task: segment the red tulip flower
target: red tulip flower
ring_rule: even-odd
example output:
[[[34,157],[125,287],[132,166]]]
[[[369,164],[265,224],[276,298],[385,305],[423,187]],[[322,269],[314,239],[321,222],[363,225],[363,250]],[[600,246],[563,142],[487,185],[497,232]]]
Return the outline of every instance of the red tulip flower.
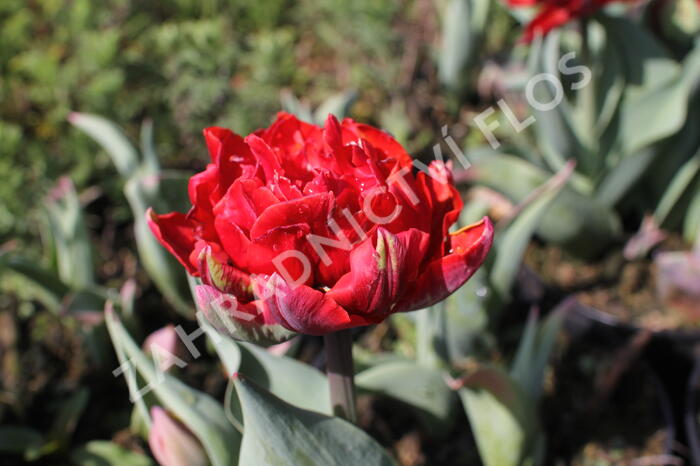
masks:
[[[149,224],[155,236],[202,284],[197,289],[199,305],[206,315],[242,338],[277,340],[287,331],[316,335],[381,322],[393,313],[424,308],[444,299],[467,281],[485,259],[493,240],[493,227],[488,218],[451,234],[448,230],[456,221],[463,205],[447,165],[433,161],[427,171],[415,173],[412,159],[398,143],[384,131],[346,119],[341,124],[331,115],[323,128],[302,122],[290,114],[280,113],[273,124],[243,138],[226,129],[214,127],[203,130],[212,161],[204,171],[190,178],[189,194],[193,206],[187,214],[173,213],[158,215],[149,210]]]
[[[617,0],[507,0],[510,7],[531,7],[540,6],[541,8],[539,12],[536,16],[528,25],[522,38],[523,42],[530,42],[538,35],[545,35],[552,30],[562,26],[572,20],[582,18],[589,16],[608,4]]]

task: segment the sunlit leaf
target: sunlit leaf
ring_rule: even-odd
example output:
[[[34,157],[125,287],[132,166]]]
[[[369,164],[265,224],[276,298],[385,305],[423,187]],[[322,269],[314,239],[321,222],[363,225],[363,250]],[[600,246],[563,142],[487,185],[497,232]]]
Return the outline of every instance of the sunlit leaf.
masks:
[[[346,466],[389,465],[394,464],[383,448],[364,432],[347,421],[298,408],[288,404],[250,381],[240,374],[234,379],[235,387],[242,404],[245,428],[241,449],[240,466],[255,466],[261,464],[273,466],[302,465]]]

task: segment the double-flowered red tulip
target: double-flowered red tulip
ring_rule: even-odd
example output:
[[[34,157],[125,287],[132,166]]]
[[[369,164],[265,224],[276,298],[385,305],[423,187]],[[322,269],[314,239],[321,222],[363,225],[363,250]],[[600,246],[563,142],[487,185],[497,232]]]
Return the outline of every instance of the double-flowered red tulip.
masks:
[[[193,207],[188,213],[148,214],[150,227],[160,242],[202,283],[196,290],[200,307],[217,327],[225,326],[240,338],[278,340],[293,332],[317,335],[383,321],[389,314],[424,308],[444,299],[468,280],[485,259],[493,240],[493,228],[489,218],[450,234],[463,205],[447,165],[436,160],[424,171],[415,170],[412,159],[390,135],[373,127],[345,119],[342,124],[330,115],[324,127],[304,123],[288,113],[280,113],[273,124],[243,138],[226,129],[214,127],[203,130],[212,161],[204,171],[190,178],[189,194]]]

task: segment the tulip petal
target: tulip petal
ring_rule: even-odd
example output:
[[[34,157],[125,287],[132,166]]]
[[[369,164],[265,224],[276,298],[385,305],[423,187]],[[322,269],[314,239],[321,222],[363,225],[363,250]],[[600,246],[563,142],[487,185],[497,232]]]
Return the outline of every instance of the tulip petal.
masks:
[[[188,184],[188,189],[189,197],[193,207],[187,217],[195,219],[202,224],[211,223],[213,216],[212,210],[215,199],[212,199],[214,193],[218,193],[217,188],[219,181],[219,171],[215,164],[208,164],[206,170],[191,177]]]
[[[451,252],[447,255],[430,263],[425,270],[417,280],[410,293],[403,297],[396,306],[395,311],[402,312],[420,309],[430,306],[446,298],[460,287],[472,276],[485,260],[492,244],[494,231],[493,226],[488,217],[484,217],[481,221],[450,235]]]
[[[146,216],[149,227],[156,238],[187,270],[192,276],[199,276],[196,266],[190,262],[190,255],[195,246],[194,224],[184,214],[177,212],[161,215],[155,214],[152,209],[148,209]]]
[[[305,285],[294,287],[290,286],[276,273],[268,278],[259,277],[254,281],[256,292],[265,307],[274,318],[285,327],[296,332],[312,335],[320,335],[357,326],[366,325],[372,323],[363,317],[351,315],[326,294]]]
[[[269,207],[260,215],[251,229],[251,239],[255,240],[276,228],[302,224],[308,224],[312,233],[323,234],[327,232],[327,224],[333,204],[333,195],[329,193],[320,193],[314,195],[279,203]]]
[[[261,301],[246,303],[241,303],[234,295],[223,293],[211,286],[201,285],[194,288],[198,307],[211,325],[219,331],[236,339],[255,342],[261,344],[271,344],[285,341],[293,336],[288,330],[278,323],[267,307]]]
[[[152,425],[149,435],[149,446],[155,458],[161,465],[172,466],[206,466],[209,462],[201,444],[185,425],[171,417],[166,411],[156,405],[151,408]]]
[[[267,182],[269,183],[273,181],[276,174],[284,175],[284,172],[277,157],[271,147],[261,138],[254,134],[252,134],[246,137],[245,141],[248,145],[262,168]]]
[[[381,321],[392,311],[391,307],[401,295],[408,283],[414,280],[429,243],[429,235],[414,228],[395,235],[380,227],[377,231],[375,245],[370,237],[350,253],[350,269],[326,295],[351,312],[364,315],[371,315],[371,319]]]
[[[227,264],[216,258],[212,251],[212,246],[206,246],[201,252],[199,257],[200,265],[200,274],[204,283],[213,286],[222,292],[232,294],[244,302],[250,302],[253,298],[253,292],[251,280],[249,275],[235,267]]]
[[[249,232],[255,222],[256,218],[267,208],[279,202],[279,200],[268,187],[264,186],[260,180],[254,178],[250,179],[238,178],[231,186],[226,194],[214,208],[214,212],[217,217],[225,218],[239,226],[244,232]]]
[[[216,165],[219,171],[220,182],[219,183],[219,195],[221,196],[226,192],[233,181],[241,175],[245,165],[254,165],[253,157],[250,149],[242,137],[225,128],[215,127],[209,127],[204,130],[204,134],[206,142],[212,162]]]
[[[412,159],[405,150],[389,133],[365,124],[357,123],[351,119],[345,118],[342,123],[344,145],[362,138],[363,139],[392,159],[397,161],[402,166],[412,166]]]

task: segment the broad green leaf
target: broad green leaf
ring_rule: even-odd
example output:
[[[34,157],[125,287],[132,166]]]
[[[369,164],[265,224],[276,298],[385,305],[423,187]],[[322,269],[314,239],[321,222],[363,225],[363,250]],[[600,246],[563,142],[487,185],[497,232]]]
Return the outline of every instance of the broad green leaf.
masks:
[[[74,450],[70,455],[71,463],[77,466],[155,466],[155,463],[148,457],[142,454],[128,450],[112,442],[99,440],[95,440],[90,442],[83,446]]]
[[[595,129],[595,136],[601,137],[608,128],[616,113],[625,88],[625,75],[623,67],[623,60],[620,54],[620,50],[615,47],[610,47],[603,43],[599,48],[600,62],[600,66],[595,66],[593,70],[596,79],[595,86],[598,114]],[[589,24],[593,28],[595,23]]]
[[[686,213],[685,221],[683,227],[683,232],[685,240],[691,243],[695,244],[696,250],[700,245],[700,182],[696,182],[695,191]]]
[[[137,168],[139,164],[138,154],[136,150],[128,139],[123,133],[115,124],[104,118],[99,116],[85,113],[72,113],[69,117],[69,121],[84,132],[101,145],[104,150],[110,155],[114,164],[121,175],[127,178],[131,176]]]
[[[593,199],[585,196],[569,187],[565,187],[547,210],[547,214],[541,217],[536,233],[549,242],[564,246],[570,251],[580,255],[594,255],[610,244],[612,240],[618,236],[621,228],[619,219],[615,212]],[[532,164],[512,156],[495,154],[473,160],[473,166],[470,172],[475,182],[483,184],[500,192],[516,202],[521,202],[536,188],[546,182],[550,175]]]
[[[478,46],[485,27],[490,5],[490,0],[449,0],[446,4],[442,18],[443,22],[441,44],[438,66],[438,73],[440,82],[451,88],[458,88],[461,82],[462,73],[472,61],[478,52]]]
[[[264,349],[253,344],[234,341],[232,338],[219,332],[207,322],[203,315],[198,315],[198,321],[209,337],[211,342],[224,365],[229,376],[240,371],[259,385],[292,405],[302,408],[330,414],[332,410],[330,400],[328,383],[325,375],[315,368],[289,357],[273,355]]]
[[[528,395],[530,400],[538,400],[541,394],[546,366],[563,322],[564,314],[571,305],[571,301],[566,301],[554,311],[540,324],[537,313],[531,312],[510,372],[511,376]]]
[[[465,386],[458,391],[468,417],[481,458],[485,466],[519,466],[531,449],[530,440],[536,436],[536,420],[534,410],[515,383],[505,374],[493,368],[481,368],[465,380]]]
[[[203,446],[213,466],[228,466],[237,462],[240,439],[240,435],[226,417],[223,407],[208,395],[191,388],[169,374],[160,372],[155,367],[152,360],[145,355],[131,338],[114,312],[108,311],[106,315],[106,322],[115,347],[121,348],[130,363],[141,375],[160,402],[189,428]]]
[[[226,370],[227,376],[231,376],[239,371],[242,357],[238,344],[232,339],[220,333],[213,327],[209,323],[201,313],[197,313],[197,317],[198,323],[208,336],[210,341]]]
[[[487,276],[486,270],[481,269],[462,287],[444,301],[443,310],[445,316],[443,329],[437,336],[436,343],[446,359],[452,364],[459,364],[470,358],[478,355],[492,344],[491,337],[487,330],[489,323],[488,295],[492,292],[488,287],[486,282]]]
[[[90,288],[94,283],[93,265],[90,240],[84,221],[82,208],[73,184],[69,178],[63,177],[58,182],[56,187],[51,191],[45,204],[49,223],[51,237],[56,255],[59,276],[63,282],[76,289]]]
[[[146,217],[147,208],[151,205],[151,201],[154,196],[149,194],[143,183],[149,181],[135,176],[126,183],[124,191],[133,213],[134,219],[134,231],[139,257],[145,269],[160,291],[174,308],[182,315],[189,318],[193,317],[193,305],[187,289],[186,275],[181,265],[155,238],[148,225]],[[183,185],[175,189],[181,189],[187,192]],[[152,177],[152,183],[156,181]]]
[[[453,419],[453,411],[454,395],[451,389],[446,384],[445,375],[442,371],[412,362],[389,362],[368,369],[356,375],[355,382],[358,389],[389,397],[402,402],[415,409],[422,420],[432,427],[445,432]]]
[[[628,76],[627,85],[620,109],[620,126],[618,136],[620,151],[623,157],[632,154],[653,143],[678,131],[686,120],[689,86],[681,72],[681,68],[643,27],[625,18],[619,17],[602,17],[601,21],[605,27],[611,45],[619,50]]]
[[[394,464],[383,448],[364,432],[347,421],[305,410],[290,405],[240,375],[234,379],[235,387],[241,402],[245,424],[245,431],[241,447],[239,466],[256,466],[262,464],[273,466],[285,466],[289,465],[308,466],[322,465],[327,466],[339,465],[346,466],[389,465]]]
[[[681,197],[687,190],[693,180],[700,170],[700,150],[695,155],[686,162],[677,172],[660,201],[654,214],[654,217],[658,225],[662,225],[673,208],[678,202]]]
[[[547,183],[542,185],[542,189],[534,200],[524,209],[507,229],[498,236],[496,243],[496,252],[495,261],[489,278],[494,289],[502,300],[508,301],[513,283],[520,267],[525,250],[545,213],[550,213],[550,206],[559,194],[569,178],[573,169],[573,165],[569,165]]]
[[[143,160],[142,162],[145,172],[156,174],[160,172],[160,165],[157,154],[155,149],[153,133],[153,120],[147,119],[142,122],[140,138],[141,152]]]
[[[535,67],[531,72],[533,76],[549,76],[550,78],[542,80],[532,88],[532,96],[537,103],[546,104],[556,101],[556,97],[561,97],[561,101],[552,109],[545,111],[532,107],[532,112],[536,119],[535,127],[537,138],[537,144],[549,166],[553,170],[558,171],[563,167],[568,159],[574,158],[579,161],[580,168],[587,169],[593,155],[586,146],[574,119],[573,111],[563,94],[563,87],[555,88],[551,77],[559,78],[558,63],[561,57],[561,52],[559,46],[559,32],[553,32],[546,37],[542,43],[542,47],[534,45],[531,51],[533,56],[531,60]]]
[[[55,272],[48,270],[30,259],[15,254],[7,253],[0,253],[0,271],[5,270],[9,270],[22,276],[40,287],[43,292],[45,304],[50,308],[56,311],[60,308],[61,303],[64,297],[70,290],[68,286],[62,282]]]
[[[659,151],[654,147],[648,147],[635,154],[629,155],[621,160],[614,166],[608,169],[596,192],[595,199],[602,205],[612,209],[637,183],[657,157]]]
[[[286,402],[303,409],[311,410],[327,414],[332,413],[327,377],[316,368],[289,357],[273,355],[262,348],[253,344],[240,342],[240,346],[242,355],[240,371],[256,383],[282,399]]]

